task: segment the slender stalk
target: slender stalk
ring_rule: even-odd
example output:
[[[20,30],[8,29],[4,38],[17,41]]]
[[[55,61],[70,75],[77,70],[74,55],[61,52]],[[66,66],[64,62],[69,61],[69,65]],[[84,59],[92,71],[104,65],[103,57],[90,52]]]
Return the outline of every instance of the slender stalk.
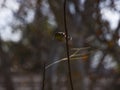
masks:
[[[64,0],[64,25],[66,36],[66,50],[67,54],[68,68],[68,72],[70,81],[71,89],[72,90],[74,90],[73,85],[72,79],[71,70],[70,60],[70,56],[68,55],[70,55],[69,50],[68,37],[67,23],[66,20],[66,4],[67,0]]]
[[[85,58],[84,56],[90,56],[88,55],[94,52],[95,51],[91,51],[84,54],[79,54],[77,53],[81,50],[79,50],[75,51],[71,56],[70,54],[70,59],[71,61],[75,60],[79,60]],[[47,69],[53,66],[54,65],[64,61],[67,61],[69,59],[67,58],[63,58],[61,59],[56,61],[49,64],[44,68]]]
[[[55,64],[60,63],[60,62],[68,60],[68,58],[63,58],[50,64],[45,67],[45,69],[47,69]],[[80,50],[77,51],[71,55],[70,54],[70,58],[77,54],[79,51]]]
[[[45,64],[44,62],[43,69],[43,77],[42,86],[42,90],[45,90],[45,75],[46,73]]]

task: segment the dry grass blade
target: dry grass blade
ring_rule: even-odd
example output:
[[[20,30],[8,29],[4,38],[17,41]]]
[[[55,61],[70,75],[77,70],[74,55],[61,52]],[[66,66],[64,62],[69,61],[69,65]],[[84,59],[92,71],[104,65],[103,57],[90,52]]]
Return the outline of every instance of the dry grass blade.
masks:
[[[90,47],[85,47],[81,48],[73,48],[70,50],[86,50],[92,48]]]
[[[72,55],[70,55],[71,60],[78,60],[78,59],[87,58],[85,56],[88,56],[89,54],[92,53],[93,51],[90,51],[84,54],[79,54],[79,51],[84,48],[79,48],[78,49],[76,48],[76,51]],[[60,60],[56,61],[46,66],[45,69],[47,69],[56,64],[67,60],[67,58],[62,58],[62,59],[60,59]],[[85,48],[84,49],[85,49]],[[87,48],[86,48],[87,49]]]

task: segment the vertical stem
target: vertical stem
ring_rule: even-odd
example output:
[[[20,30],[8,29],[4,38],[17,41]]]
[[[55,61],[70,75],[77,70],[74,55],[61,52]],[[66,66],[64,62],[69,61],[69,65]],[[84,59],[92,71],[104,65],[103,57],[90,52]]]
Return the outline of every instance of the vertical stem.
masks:
[[[45,75],[46,77],[45,73],[46,75],[45,70],[46,72],[45,68],[45,64],[44,62],[43,69],[43,77],[42,86],[42,90],[45,90]]]
[[[70,81],[71,89],[71,90],[75,90],[73,88],[72,78],[71,74],[71,70],[70,59],[69,48],[68,40],[69,42],[68,37],[68,32],[67,28],[66,15],[66,6],[67,2],[66,4],[67,0],[64,0],[64,25],[66,36],[66,49],[68,62],[68,72]]]

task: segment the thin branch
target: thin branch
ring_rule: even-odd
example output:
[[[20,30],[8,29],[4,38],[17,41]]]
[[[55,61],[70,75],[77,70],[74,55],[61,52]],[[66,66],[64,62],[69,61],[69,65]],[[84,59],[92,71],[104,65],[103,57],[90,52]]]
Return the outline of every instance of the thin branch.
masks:
[[[103,55],[101,59],[96,68],[96,70],[98,73],[100,69],[102,64],[105,59],[105,56],[108,54],[105,52],[103,52]]]
[[[54,65],[64,61],[69,60],[66,58],[62,58],[64,59],[61,59],[52,63],[45,67],[45,69],[47,69]],[[78,60],[83,58],[84,56],[80,57],[71,57],[71,60]],[[85,53],[84,55],[86,55]]]
[[[68,58],[65,58],[61,59],[50,64],[45,67],[45,69],[47,69],[55,64],[59,63],[60,62],[68,60],[66,59]],[[79,51],[78,49],[77,51],[73,53],[70,57],[72,57],[76,55]]]
[[[66,15],[66,8],[67,0],[64,0],[64,23],[65,27],[64,25],[66,36],[66,50],[67,54],[68,68],[69,78],[70,80],[71,90],[74,90],[73,85],[71,73],[71,67],[70,62],[70,58],[69,54],[70,56],[69,51],[68,37],[68,32],[67,28]]]
[[[82,59],[86,56],[83,55],[88,55],[94,52],[95,51],[91,51],[84,54],[79,54],[77,53],[81,50],[79,49],[77,50],[71,55],[70,56],[71,59],[70,60],[75,60]],[[45,68],[46,69],[47,69],[54,65],[64,61],[68,60],[67,58],[63,58],[61,59],[56,61],[52,63],[47,65]]]
[[[42,85],[42,89],[40,90],[45,90],[45,79],[46,73],[45,64],[44,62],[43,69],[43,78]]]
[[[64,59],[61,59],[50,64],[45,67],[45,69],[47,69],[56,64],[64,61],[69,60],[66,58],[62,58]],[[78,60],[82,58],[84,57],[77,57],[79,58],[75,57],[71,57],[70,61],[71,60]],[[84,55],[86,55],[85,53]]]
[[[92,48],[90,47],[84,47],[80,48],[73,48],[70,50],[86,50]]]

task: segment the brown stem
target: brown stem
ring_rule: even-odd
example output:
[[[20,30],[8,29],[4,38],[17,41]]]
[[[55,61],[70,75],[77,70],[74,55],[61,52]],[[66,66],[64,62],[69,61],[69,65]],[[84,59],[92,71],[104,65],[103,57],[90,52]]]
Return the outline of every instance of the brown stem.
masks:
[[[67,0],[64,0],[64,25],[66,36],[66,50],[68,63],[68,72],[70,81],[71,89],[72,90],[74,90],[73,87],[72,79],[71,72],[70,57],[69,48],[68,40],[69,42],[68,37],[68,32],[67,28],[66,15],[66,4]]]
[[[45,68],[45,64],[44,62],[43,69],[43,77],[42,86],[42,90],[45,90],[45,73],[46,75],[45,71],[46,72]]]

